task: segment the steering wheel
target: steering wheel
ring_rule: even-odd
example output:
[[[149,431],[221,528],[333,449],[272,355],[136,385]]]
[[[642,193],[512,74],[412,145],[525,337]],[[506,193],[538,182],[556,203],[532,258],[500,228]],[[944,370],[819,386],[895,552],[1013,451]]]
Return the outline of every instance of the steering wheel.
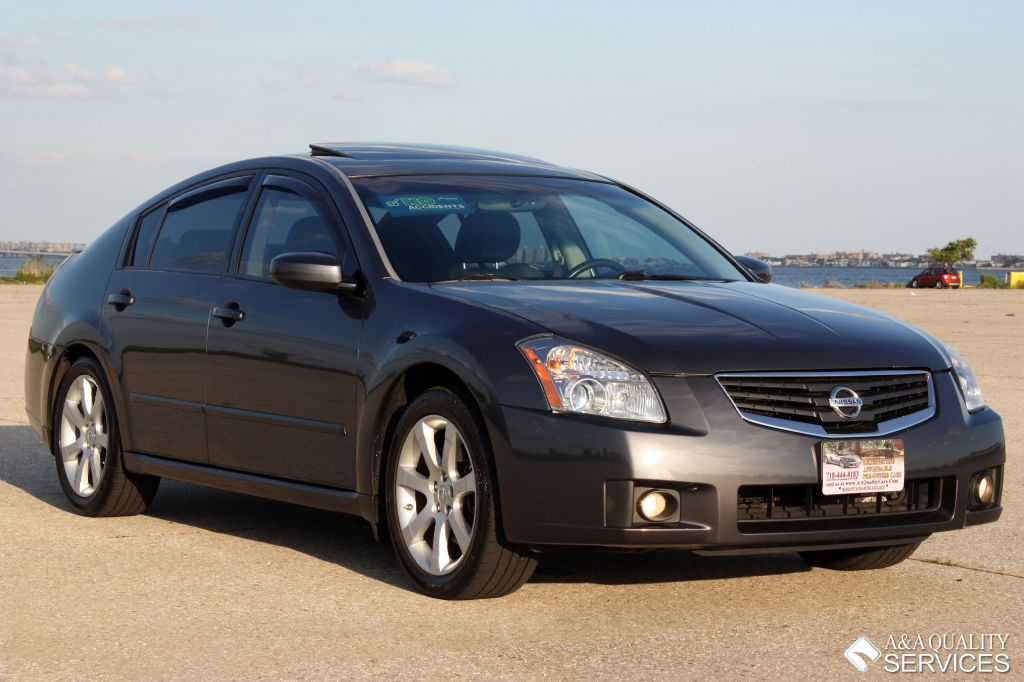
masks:
[[[595,276],[597,268],[606,268],[611,269],[618,273],[625,272],[625,267],[621,264],[612,260],[599,258],[584,261],[571,269],[567,274],[567,278],[571,279],[578,278],[579,275],[589,270],[594,271]]]

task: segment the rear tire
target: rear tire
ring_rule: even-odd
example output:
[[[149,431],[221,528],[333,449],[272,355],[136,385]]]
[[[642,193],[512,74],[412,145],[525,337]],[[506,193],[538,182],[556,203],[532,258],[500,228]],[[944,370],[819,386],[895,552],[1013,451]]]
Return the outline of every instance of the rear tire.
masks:
[[[798,553],[806,562],[813,566],[834,570],[847,571],[873,570],[890,567],[900,563],[910,557],[919,546],[920,542],[909,544],[863,548],[809,551]]]
[[[442,599],[472,599],[500,597],[515,591],[530,578],[536,566],[536,559],[527,547],[510,543],[500,537],[495,496],[496,486],[491,449],[482,421],[468,406],[468,400],[447,388],[435,387],[415,398],[399,420],[388,454],[385,497],[388,526],[396,554],[406,572],[425,594]]]
[[[934,288],[939,289],[945,288],[945,283],[941,280],[939,280],[935,283]]]
[[[59,482],[74,511],[85,516],[102,517],[134,515],[144,512],[156,494],[160,479],[152,476],[129,473],[124,469],[119,432],[114,403],[102,369],[93,358],[83,357],[74,362],[59,385],[53,408],[52,452],[54,456]]]

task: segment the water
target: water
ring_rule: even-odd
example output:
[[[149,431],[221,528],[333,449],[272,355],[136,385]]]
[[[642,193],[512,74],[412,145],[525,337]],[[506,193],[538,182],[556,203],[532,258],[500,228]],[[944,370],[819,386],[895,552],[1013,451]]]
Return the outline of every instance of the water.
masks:
[[[773,268],[774,283],[786,286],[797,287],[808,285],[815,287],[823,287],[833,282],[837,282],[844,287],[852,287],[857,284],[867,284],[873,279],[883,286],[889,283],[907,284],[913,276],[919,273],[922,269],[914,268],[822,267],[788,267],[780,266]],[[982,274],[992,275],[1003,282],[1006,269],[964,269],[963,274],[964,285],[978,285]]]
[[[23,256],[18,256],[0,255],[0,277],[10,277],[14,275],[19,267],[27,260],[31,260],[31,257]],[[64,255],[43,255],[42,260],[44,266],[56,265],[62,262],[66,256]]]
[[[914,268],[811,267],[779,267],[773,268],[774,283],[798,288],[805,284],[816,287],[822,287],[832,282],[838,282],[844,287],[852,287],[856,284],[868,284],[872,279],[883,285],[892,282],[904,285],[921,270]],[[981,274],[993,275],[1002,281],[1007,270],[1003,269],[965,269],[963,273],[965,284],[974,285],[979,283]],[[17,269],[28,258],[23,256],[0,256],[0,277],[9,277],[14,275]],[[42,257],[45,265],[59,264],[66,256],[61,255],[47,255]]]

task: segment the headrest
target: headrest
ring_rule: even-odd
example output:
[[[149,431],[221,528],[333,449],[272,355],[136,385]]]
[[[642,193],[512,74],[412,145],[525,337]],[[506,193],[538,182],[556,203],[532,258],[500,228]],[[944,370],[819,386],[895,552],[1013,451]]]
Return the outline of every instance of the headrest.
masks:
[[[463,263],[491,263],[504,262],[514,256],[519,247],[521,235],[519,223],[510,213],[485,211],[478,211],[471,214],[464,219],[457,237],[455,247],[456,261]]]
[[[437,226],[439,215],[415,215],[395,217],[387,214],[377,224],[377,232],[391,262],[403,280],[419,282],[434,281],[447,278],[448,273],[455,263],[452,248]]]
[[[323,251],[330,252],[334,250],[335,246],[330,233],[330,228],[324,220],[317,216],[307,216],[296,221],[289,231],[285,247],[290,251]]]

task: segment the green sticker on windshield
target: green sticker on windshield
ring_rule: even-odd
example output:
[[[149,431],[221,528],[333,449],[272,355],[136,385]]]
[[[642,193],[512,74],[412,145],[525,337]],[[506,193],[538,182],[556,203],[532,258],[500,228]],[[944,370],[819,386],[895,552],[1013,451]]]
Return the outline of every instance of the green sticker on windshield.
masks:
[[[464,200],[458,194],[447,194],[443,195],[389,195],[379,197],[384,206],[392,216],[403,216],[425,214],[454,213],[468,213],[473,211]]]

